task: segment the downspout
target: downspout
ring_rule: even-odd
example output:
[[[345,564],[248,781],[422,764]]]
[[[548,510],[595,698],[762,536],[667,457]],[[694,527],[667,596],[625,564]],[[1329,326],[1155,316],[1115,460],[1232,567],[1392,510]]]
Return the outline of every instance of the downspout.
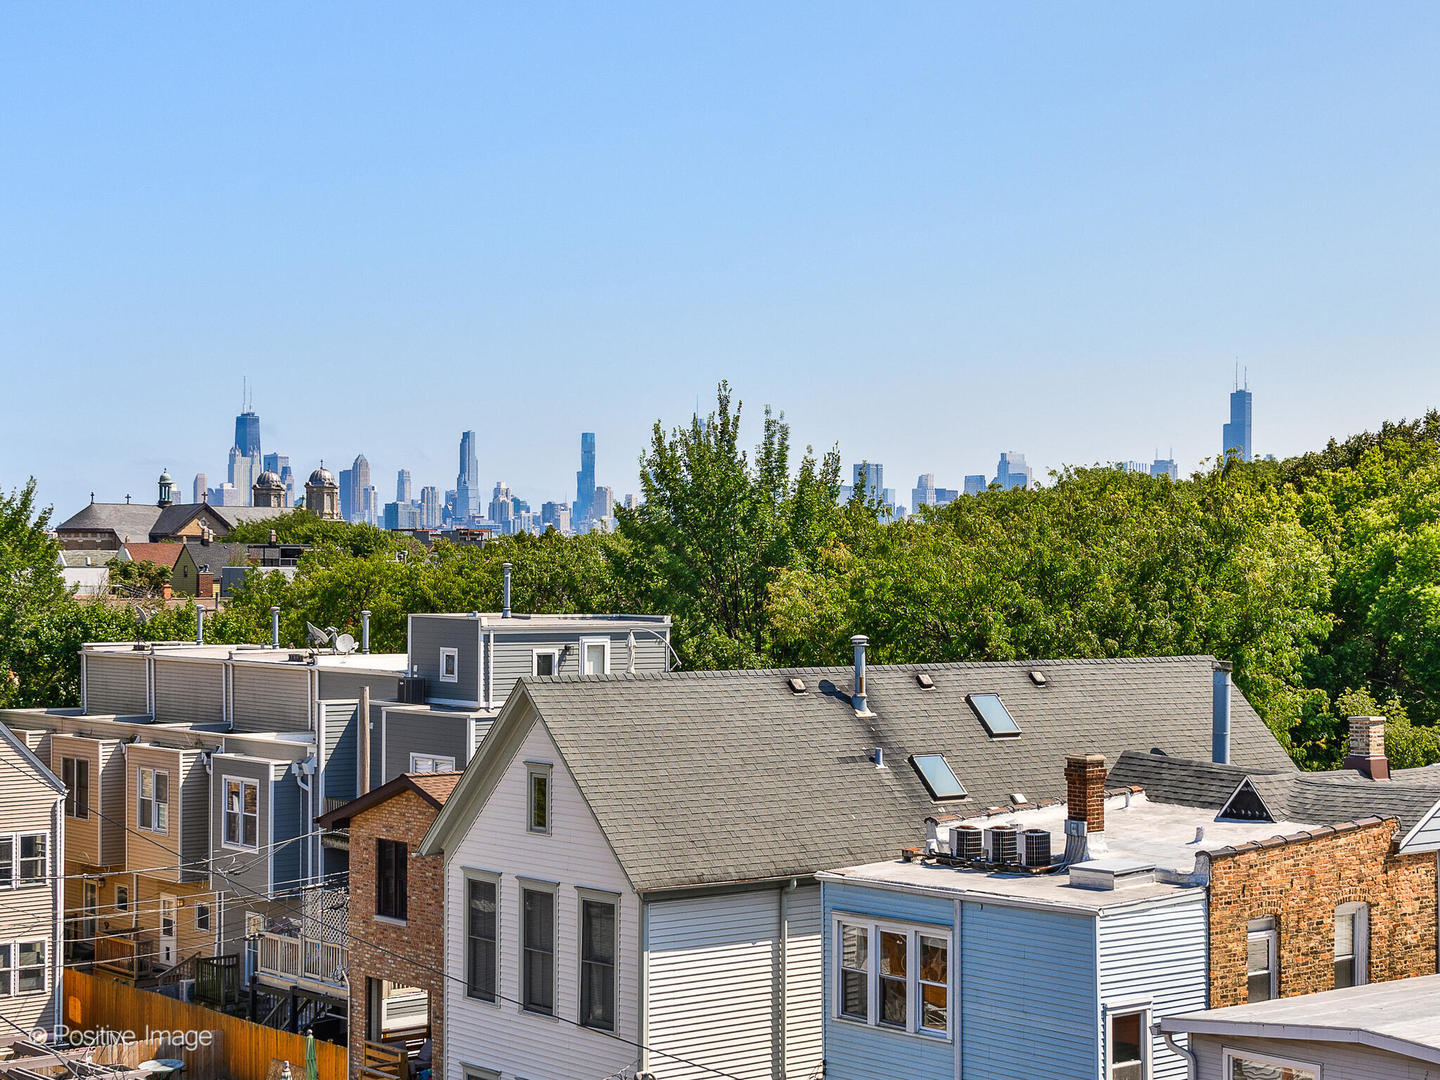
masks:
[[[219,902],[220,897],[217,889],[212,895],[212,915],[212,956],[220,956],[220,932],[225,906]],[[207,811],[207,852],[215,852],[214,835],[214,816],[213,811],[214,801],[212,796],[209,801],[210,810]],[[207,777],[207,785],[213,797],[213,762],[211,753],[206,753],[201,756]],[[221,797],[221,809],[224,814],[223,791]]]
[[[299,788],[305,794],[309,809],[312,813],[306,817],[306,821],[312,820],[314,807],[312,795],[312,787],[307,774],[307,766],[313,767],[314,758],[295,762],[291,766]],[[305,866],[302,872],[302,880],[309,883],[313,875],[311,845],[307,843],[301,847],[304,854]]]
[[[1171,1051],[1183,1057],[1186,1061],[1186,1072],[1187,1080],[1196,1080],[1198,1073],[1197,1057],[1193,1051],[1178,1044],[1173,1033],[1162,1032],[1162,1038]],[[1159,1028],[1158,1021],[1153,1027]]]
[[[64,945],[64,878],[64,868],[62,864],[57,871],[51,873],[52,881],[53,935],[47,959],[50,970],[51,984],[54,989],[53,1022],[52,1030],[58,1030],[63,1021],[62,1004],[65,996],[63,992],[63,966],[60,961]],[[51,865],[55,864],[65,851],[64,838],[64,797],[56,799],[52,807],[53,834],[55,841],[49,854]]]
[[[960,1004],[963,1000],[963,955],[962,948],[963,926],[963,902],[958,896],[954,901],[954,924],[950,952],[950,978],[954,991],[953,995],[947,995],[947,1008],[954,1004],[947,1019],[951,1029],[954,1046],[955,1078],[959,1080],[962,1076],[964,1027],[960,1023],[962,1010]]]
[[[370,789],[370,778],[371,774],[370,761],[370,690],[368,683],[362,687],[359,708],[360,713],[358,730],[357,761],[357,796],[366,794]]]
[[[772,1073],[776,1080],[784,1080],[788,1070],[788,1007],[788,902],[790,895],[798,886],[798,878],[793,878],[778,892],[779,942],[779,992],[777,1053],[773,1060]]]
[[[486,653],[485,698],[487,710],[493,710],[494,652],[495,631],[491,629],[488,636],[488,643]]]
[[[82,712],[88,714],[88,696],[87,679],[88,657],[86,651],[82,649],[80,656],[80,684],[82,704]]]

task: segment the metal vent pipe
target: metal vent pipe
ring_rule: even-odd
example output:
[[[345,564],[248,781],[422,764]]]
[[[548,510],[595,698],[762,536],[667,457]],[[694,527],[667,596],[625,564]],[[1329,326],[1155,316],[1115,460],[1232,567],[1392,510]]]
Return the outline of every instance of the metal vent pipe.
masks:
[[[512,564],[507,561],[502,564],[503,576],[503,586],[502,617],[507,618],[511,616],[511,586]]]
[[[278,650],[280,647],[280,608],[278,605],[271,608],[271,623],[272,639],[271,644],[272,648]]]
[[[370,622],[371,612],[367,609],[361,610],[361,645],[360,649],[361,653],[368,654],[370,651]]]

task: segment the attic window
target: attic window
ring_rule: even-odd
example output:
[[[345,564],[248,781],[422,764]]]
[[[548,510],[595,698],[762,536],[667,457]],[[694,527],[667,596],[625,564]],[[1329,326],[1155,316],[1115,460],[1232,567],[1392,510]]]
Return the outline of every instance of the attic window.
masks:
[[[997,693],[967,695],[967,701],[992,737],[1017,737],[1022,733]]]
[[[1034,685],[1043,686],[1047,684],[1048,680],[1044,673],[1038,670],[1030,670],[1028,674],[1030,679]]]
[[[915,755],[909,759],[928,790],[934,800],[962,799],[967,797],[967,792],[957,778],[943,756],[939,754]]]
[[[796,694],[802,694],[806,692],[807,688],[805,681],[801,678],[792,676],[787,678],[786,682],[790,690]]]
[[[929,690],[934,688],[934,683],[931,676],[923,672],[916,674],[915,679],[919,687],[923,689]]]

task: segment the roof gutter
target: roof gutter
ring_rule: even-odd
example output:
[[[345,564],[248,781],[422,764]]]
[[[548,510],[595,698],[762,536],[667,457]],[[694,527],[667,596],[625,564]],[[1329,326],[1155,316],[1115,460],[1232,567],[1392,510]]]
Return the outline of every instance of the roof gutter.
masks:
[[[792,889],[801,884],[812,884],[818,880],[815,873],[798,873],[763,878],[674,886],[666,886],[635,890],[643,900],[658,902],[671,900],[700,898],[706,896],[780,889]]]

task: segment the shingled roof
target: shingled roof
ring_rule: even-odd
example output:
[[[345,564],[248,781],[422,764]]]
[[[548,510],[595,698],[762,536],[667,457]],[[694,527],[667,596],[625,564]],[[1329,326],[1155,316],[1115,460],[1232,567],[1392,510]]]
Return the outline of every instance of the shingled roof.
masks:
[[[153,528],[161,513],[161,508],[152,504],[110,503],[91,502],[81,510],[56,527],[56,533],[62,537],[67,533],[112,532],[120,544],[129,541],[148,542]]]
[[[914,839],[919,822],[935,812],[981,811],[1021,793],[1033,800],[1063,796],[1065,757],[1083,751],[1118,757],[1127,746],[1156,746],[1176,756],[1208,755],[1211,733],[1213,660],[1207,657],[872,666],[866,679],[871,717],[858,717],[850,701],[851,667],[523,679],[485,745],[504,740],[500,730],[538,714],[637,891],[787,877],[891,857]],[[1264,771],[1294,770],[1289,758],[1241,694],[1233,698],[1231,747],[1235,760]],[[478,810],[482,749],[426,844],[433,850],[467,829]],[[969,795],[963,800],[933,800],[908,759],[921,754],[943,754]],[[1019,737],[991,738],[967,701],[967,694],[998,693],[1021,730]],[[876,748],[884,750],[885,769],[872,762]],[[804,680],[804,693],[792,691],[788,678]]]

